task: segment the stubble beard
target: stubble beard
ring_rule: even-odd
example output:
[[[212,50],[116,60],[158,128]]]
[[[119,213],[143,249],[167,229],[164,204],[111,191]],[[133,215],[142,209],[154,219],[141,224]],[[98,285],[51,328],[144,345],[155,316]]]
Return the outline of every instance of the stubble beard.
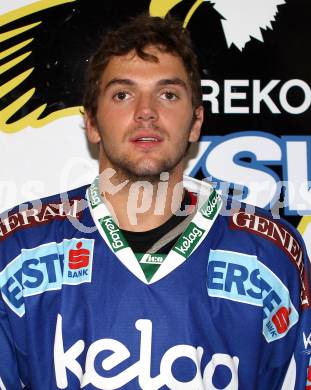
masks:
[[[187,152],[187,145],[182,152],[170,159],[163,159],[155,161],[147,156],[139,161],[138,162],[126,156],[118,156],[106,150],[105,153],[112,167],[116,171],[119,182],[129,181],[129,183],[134,183],[138,181],[146,181],[154,184],[160,181],[160,174],[167,171],[169,174],[173,174],[174,170],[183,160]]]
[[[193,117],[185,136],[184,142],[176,145],[175,150],[177,151],[175,155],[169,158],[169,156],[165,156],[158,160],[151,158],[146,154],[146,158],[142,157],[140,161],[137,161],[126,154],[124,155],[118,154],[114,148],[107,148],[102,137],[101,138],[101,144],[103,152],[110,165],[116,172],[119,183],[123,182],[127,180],[131,183],[134,183],[138,181],[146,181],[156,185],[160,180],[160,174],[167,171],[171,176],[177,167],[185,158],[188,152],[189,144],[188,137],[196,117]],[[102,134],[101,130],[100,134]]]

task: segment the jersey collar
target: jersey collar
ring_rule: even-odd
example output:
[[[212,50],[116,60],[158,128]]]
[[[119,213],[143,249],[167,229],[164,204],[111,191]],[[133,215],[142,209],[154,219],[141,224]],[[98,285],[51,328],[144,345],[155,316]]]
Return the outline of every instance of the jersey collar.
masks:
[[[151,284],[160,280],[186,261],[190,256],[200,245],[206,237],[218,215],[222,205],[221,197],[217,193],[208,183],[199,181],[195,179],[187,177],[184,178],[184,186],[189,190],[198,193],[198,207],[193,218],[179,238],[177,242],[168,254],[159,268],[148,283],[135,255],[121,231],[111,215],[100,194],[99,187],[99,178],[97,176],[87,191],[87,198],[90,211],[97,228],[100,234],[110,249],[127,269],[145,284]],[[150,255],[147,253],[143,256],[142,261],[147,260]]]

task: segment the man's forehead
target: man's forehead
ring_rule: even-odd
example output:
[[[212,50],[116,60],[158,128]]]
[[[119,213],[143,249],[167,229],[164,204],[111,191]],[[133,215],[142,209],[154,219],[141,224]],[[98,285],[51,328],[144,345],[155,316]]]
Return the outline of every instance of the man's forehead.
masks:
[[[139,56],[138,52],[138,49],[133,49],[126,53],[122,55],[111,56],[111,59],[115,58],[119,58],[123,59],[132,60],[136,58],[139,58],[145,61],[150,62],[158,62],[159,58],[160,57],[165,56],[179,58],[181,57],[176,53],[177,52],[171,51],[164,46],[162,45],[157,45],[149,44],[139,49],[139,51],[142,53],[153,56],[154,60],[145,58]]]
[[[159,77],[169,79],[178,78],[189,84],[189,78],[181,58],[174,53],[164,51],[154,46],[149,46],[144,49],[144,53],[149,54],[155,57],[155,61],[151,58],[143,58],[137,54],[137,51],[133,50],[123,55],[117,56],[112,56],[109,60],[105,68],[101,78],[101,81],[105,83],[114,78],[138,78],[142,77],[155,78],[159,75]]]

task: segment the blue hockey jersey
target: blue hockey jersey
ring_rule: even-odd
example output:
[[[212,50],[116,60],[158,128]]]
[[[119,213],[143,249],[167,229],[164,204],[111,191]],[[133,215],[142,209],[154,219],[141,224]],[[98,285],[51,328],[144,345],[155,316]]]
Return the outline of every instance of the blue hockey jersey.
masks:
[[[194,217],[166,257],[148,253],[139,257],[135,255],[99,196],[97,180],[92,185],[21,206],[2,216],[0,224],[0,389],[12,390],[23,389],[41,390],[68,389],[140,389],[275,390],[311,390],[311,321],[310,266],[301,237],[286,221],[274,219],[262,209],[251,212],[246,208],[228,212],[227,205],[212,188],[198,196],[198,207]],[[148,282],[141,265],[155,262],[159,267]]]

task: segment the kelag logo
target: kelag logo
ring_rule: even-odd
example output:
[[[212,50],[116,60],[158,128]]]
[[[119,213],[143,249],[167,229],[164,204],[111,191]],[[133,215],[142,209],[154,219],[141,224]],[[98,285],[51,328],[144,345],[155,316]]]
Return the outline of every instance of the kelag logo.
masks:
[[[192,222],[191,222],[183,234],[179,239],[177,243],[173,249],[176,252],[186,258],[191,254],[198,243],[199,243],[200,239],[204,233],[204,230],[199,228],[197,225]]]
[[[219,250],[211,250],[210,253],[207,274],[207,288],[209,296],[227,299],[243,303],[262,307],[263,313],[263,334],[268,343],[285,336],[290,328],[297,323],[299,316],[290,298],[289,292],[285,286],[277,276],[254,256],[234,252]]]
[[[113,220],[113,218],[109,216],[102,218],[99,221],[105,233],[112,248],[115,252],[124,248],[128,247],[128,245],[120,230],[116,224]]]
[[[43,293],[47,291],[62,289],[62,285],[75,285],[83,283],[91,282],[92,276],[93,250],[94,240],[81,238],[82,239],[73,238],[69,240],[66,239],[59,243],[53,242],[47,243],[31,249],[23,249],[21,254],[12,261],[7,266],[0,274],[0,287],[3,298],[11,309],[21,318],[25,313],[24,298],[29,296]]]
[[[90,344],[88,340],[78,339],[67,339],[67,332],[63,334],[63,317],[59,314],[57,318],[54,347],[54,363],[57,389],[73,389],[69,382],[69,376],[75,376],[80,382],[81,388],[111,389],[122,389],[132,387],[132,385],[127,386],[134,378],[138,378],[139,388],[151,390],[157,390],[165,388],[174,389],[216,389],[214,383],[221,374],[218,366],[225,367],[229,374],[226,378],[222,377],[222,386],[217,389],[239,390],[239,357],[223,353],[212,353],[204,368],[201,363],[203,353],[210,353],[201,347],[184,344],[171,345],[166,351],[162,350],[160,354],[153,354],[154,341],[157,337],[157,330],[156,326],[153,336],[153,322],[148,319],[137,319],[134,326],[140,334],[140,340],[131,344],[131,350],[121,340],[110,338],[97,339]],[[184,369],[183,378],[175,377],[176,373],[173,368],[176,360],[185,358],[192,367],[190,370]],[[159,375],[151,374],[151,360],[153,372],[154,367],[158,366]],[[129,366],[129,358],[134,356],[137,360]],[[120,365],[120,369],[113,370]],[[134,328],[131,332],[135,334]],[[154,360],[150,358],[155,356]]]
[[[101,197],[98,191],[98,184],[99,180],[97,177],[94,182],[95,183],[92,183],[88,192],[89,197],[90,199],[91,207],[94,208],[100,204],[101,202]]]
[[[220,196],[215,192],[217,191],[213,191],[213,192],[208,200],[204,204],[200,209],[200,213],[206,218],[210,220],[212,220],[221,204],[221,200]]]

